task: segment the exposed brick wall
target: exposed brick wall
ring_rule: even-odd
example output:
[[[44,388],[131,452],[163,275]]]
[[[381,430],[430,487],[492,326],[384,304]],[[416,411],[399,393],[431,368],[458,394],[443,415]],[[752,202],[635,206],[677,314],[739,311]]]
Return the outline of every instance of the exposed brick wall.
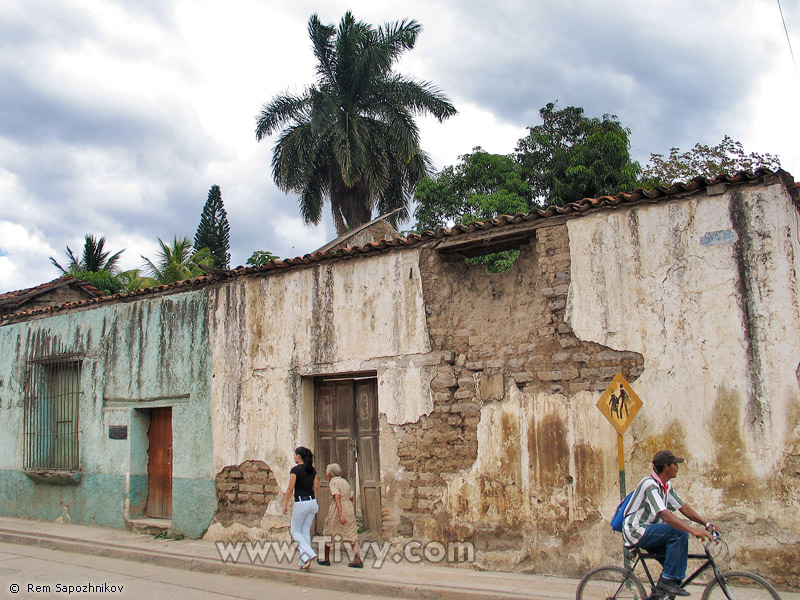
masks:
[[[441,254],[434,250],[424,251],[421,256],[421,269],[428,328],[434,349],[455,352],[455,364],[441,364],[431,384],[434,406],[433,412],[416,423],[403,426],[398,445],[398,455],[406,483],[404,496],[400,501],[399,535],[414,535],[416,519],[437,513],[446,485],[445,477],[470,468],[476,459],[478,450],[477,428],[483,403],[503,399],[505,378],[510,375],[522,392],[546,392],[562,394],[566,397],[583,390],[603,391],[620,370],[630,382],[642,373],[643,359],[638,353],[615,351],[603,346],[577,339],[564,317],[570,280],[569,240],[566,225],[537,229],[535,239],[521,248],[521,255],[510,272],[489,275],[482,266],[468,266],[461,257]]]
[[[262,461],[250,460],[238,465],[226,466],[215,478],[218,502],[218,506],[215,520],[225,526],[229,526],[235,522],[251,527],[259,525],[269,503],[281,495],[277,482],[269,466]]]

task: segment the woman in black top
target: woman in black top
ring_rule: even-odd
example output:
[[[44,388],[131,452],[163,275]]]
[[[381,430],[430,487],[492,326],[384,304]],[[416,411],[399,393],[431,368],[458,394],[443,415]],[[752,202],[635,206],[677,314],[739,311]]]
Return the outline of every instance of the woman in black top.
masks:
[[[295,449],[295,459],[296,465],[291,469],[289,482],[283,503],[283,513],[287,515],[289,499],[294,495],[294,504],[291,523],[291,535],[298,544],[300,555],[299,565],[301,569],[308,569],[317,556],[311,545],[311,535],[310,530],[315,516],[319,509],[317,498],[319,483],[316,471],[313,466],[313,454],[309,449],[301,446]]]

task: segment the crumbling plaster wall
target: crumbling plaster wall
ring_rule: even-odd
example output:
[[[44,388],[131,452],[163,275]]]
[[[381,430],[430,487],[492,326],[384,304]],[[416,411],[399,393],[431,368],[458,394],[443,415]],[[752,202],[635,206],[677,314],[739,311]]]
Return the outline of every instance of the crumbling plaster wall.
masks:
[[[210,307],[213,330],[211,337],[214,452],[214,471],[250,460],[263,461],[277,480],[278,489],[285,490],[293,460],[293,449],[300,444],[313,447],[313,378],[320,375],[372,372],[377,374],[382,447],[393,448],[394,425],[415,421],[433,409],[430,381],[435,375],[440,353],[431,352],[422,298],[418,250],[387,253],[366,259],[324,263],[310,268],[272,275],[237,280],[213,290]],[[277,496],[268,501],[267,516],[277,516],[281,507]],[[390,482],[393,478],[391,457],[382,466],[382,479]],[[224,532],[214,531],[213,536],[224,537]]]
[[[797,328],[798,217],[782,187],[759,191],[676,200],[541,224],[510,272],[495,275],[431,248],[398,250],[360,260],[326,263],[307,269],[237,281],[219,287],[211,300],[215,471],[257,459],[275,477],[278,490],[284,490],[295,444],[313,444],[313,375],[373,371],[378,375],[385,538],[473,542],[479,566],[573,575],[608,559],[620,542],[607,523],[619,496],[615,434],[595,406],[600,393],[620,370],[646,403],[626,437],[629,488],[647,471],[652,453],[665,446],[691,458],[677,484],[697,507],[715,506],[727,515],[743,560],[780,580],[787,564],[797,564],[796,514],[799,461],[796,350],[790,337]],[[280,522],[277,492],[261,522]],[[770,498],[756,502],[754,493],[764,483]],[[690,389],[700,390],[701,402],[686,401]],[[781,399],[765,401],[764,388]]]
[[[193,537],[201,536],[212,518],[215,505],[214,477],[210,469],[209,385],[206,293],[191,292],[103,305],[0,326],[0,378],[0,439],[3,447],[0,456],[0,513],[52,520],[58,518],[77,522],[121,527],[147,497],[147,419],[141,420],[148,407],[173,406],[173,532]],[[45,340],[48,346],[81,355],[81,391],[78,420],[80,428],[79,451],[82,479],[78,485],[64,487],[32,482],[23,473],[24,439],[24,400],[28,363],[38,340]],[[109,439],[108,428],[111,424],[128,426],[128,436],[125,440]]]
[[[651,454],[661,446],[670,447],[688,459],[675,481],[678,490],[702,514],[723,522],[738,563],[800,586],[797,571],[786,567],[800,563],[800,442],[798,378],[800,311],[797,284],[800,250],[798,212],[782,184],[690,197],[663,205],[643,206],[571,220],[568,224],[572,261],[567,318],[578,337],[616,348],[642,353],[645,367],[634,388],[645,403],[625,437],[629,487],[646,473]]]
[[[534,231],[510,272],[488,275],[483,267],[466,265],[463,258],[430,250],[420,255],[426,311],[433,348],[454,353],[453,362],[442,361],[432,383],[434,412],[402,427],[398,449],[400,475],[394,485],[401,489],[396,536],[444,542],[471,542],[474,546],[479,567],[577,574],[588,561],[580,535],[603,521],[599,499],[613,494],[618,474],[603,457],[615,455],[615,436],[593,404],[618,371],[634,382],[642,369],[642,355],[579,340],[564,317],[570,281],[570,246],[566,226],[553,221]],[[610,541],[598,539],[598,547]]]

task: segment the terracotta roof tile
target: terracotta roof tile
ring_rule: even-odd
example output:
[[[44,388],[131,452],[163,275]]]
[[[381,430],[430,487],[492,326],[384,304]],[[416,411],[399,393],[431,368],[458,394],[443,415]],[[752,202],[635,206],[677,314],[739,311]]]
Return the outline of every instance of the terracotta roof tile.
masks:
[[[385,239],[350,248],[341,248],[328,251],[318,251],[299,257],[275,260],[261,266],[217,271],[224,274],[206,275],[152,288],[55,306],[35,309],[30,311],[0,316],[0,322],[23,319],[30,316],[70,309],[105,302],[166,292],[176,289],[201,287],[222,279],[306,266],[330,260],[347,259],[384,252],[392,248],[416,246],[434,240],[454,237],[465,234],[560,216],[579,216],[589,211],[618,206],[661,202],[677,196],[693,194],[717,185],[733,186],[758,183],[770,178],[783,183],[800,208],[800,187],[788,172],[782,170],[774,171],[761,167],[754,172],[740,172],[733,175],[724,174],[711,178],[700,176],[684,183],[677,182],[667,187],[661,186],[651,190],[638,188],[632,192],[594,198],[587,198],[562,206],[549,206],[526,213],[502,216],[487,220],[410,234],[402,238]]]
[[[96,288],[87,282],[73,277],[69,275],[65,275],[54,280],[34,287],[21,290],[16,290],[0,294],[0,306],[9,306],[22,305],[36,297],[61,287],[67,286],[79,288],[91,297],[100,297],[105,295],[104,292]]]

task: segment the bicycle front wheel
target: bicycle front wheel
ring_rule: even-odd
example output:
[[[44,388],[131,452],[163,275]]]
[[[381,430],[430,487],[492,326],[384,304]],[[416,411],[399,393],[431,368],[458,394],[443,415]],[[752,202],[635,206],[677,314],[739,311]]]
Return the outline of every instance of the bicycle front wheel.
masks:
[[[706,587],[701,600],[780,600],[780,596],[771,584],[764,578],[754,573],[745,571],[732,571],[721,574],[722,582],[713,578]]]
[[[645,600],[647,596],[639,579],[631,572],[616,566],[602,566],[589,571],[580,582],[576,594],[576,600]]]

